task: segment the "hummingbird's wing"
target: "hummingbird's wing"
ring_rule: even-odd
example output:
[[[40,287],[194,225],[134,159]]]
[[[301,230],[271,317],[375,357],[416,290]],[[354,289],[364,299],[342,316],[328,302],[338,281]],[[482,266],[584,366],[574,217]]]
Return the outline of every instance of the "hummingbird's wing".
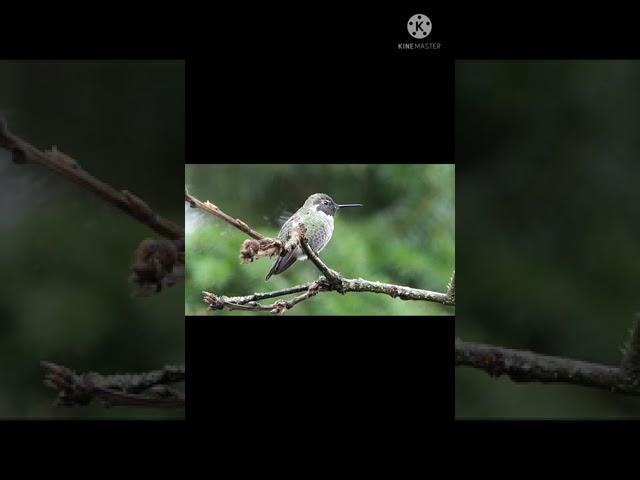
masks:
[[[297,258],[297,248],[282,257],[278,257],[278,258],[269,272],[266,277],[265,281],[269,279],[272,275],[276,275],[281,273],[288,269],[292,265],[296,262]]]
[[[282,273],[294,264],[300,249],[296,248],[282,257],[278,257],[278,258],[264,280],[267,281],[272,275],[276,275]],[[302,207],[293,215],[288,218],[283,225],[278,235],[278,239],[283,242],[288,241],[291,230],[296,222],[304,221],[299,214],[302,210]]]

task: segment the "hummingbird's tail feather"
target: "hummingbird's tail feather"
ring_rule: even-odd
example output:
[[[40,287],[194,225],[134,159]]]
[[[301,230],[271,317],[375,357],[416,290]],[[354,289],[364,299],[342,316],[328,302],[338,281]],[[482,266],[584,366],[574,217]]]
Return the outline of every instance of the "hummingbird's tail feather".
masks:
[[[297,258],[297,253],[295,248],[294,250],[288,253],[283,257],[278,257],[278,258],[269,272],[266,277],[265,281],[269,279],[272,275],[276,275],[281,273],[288,269],[292,265],[296,262]]]

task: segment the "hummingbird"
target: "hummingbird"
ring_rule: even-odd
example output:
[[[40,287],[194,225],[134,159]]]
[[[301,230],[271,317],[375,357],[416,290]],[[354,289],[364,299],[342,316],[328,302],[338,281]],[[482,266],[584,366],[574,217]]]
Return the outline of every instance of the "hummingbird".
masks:
[[[283,225],[278,235],[278,239],[284,243],[289,240],[294,228],[302,223],[306,228],[306,239],[315,253],[319,253],[328,243],[332,236],[334,228],[334,217],[339,209],[349,207],[361,207],[361,204],[337,204],[329,195],[322,193],[317,193],[308,197],[303,206],[287,219]],[[298,260],[305,260],[307,257],[298,245],[294,250],[278,258],[264,280],[267,280],[273,275],[277,275],[283,272],[293,265]]]

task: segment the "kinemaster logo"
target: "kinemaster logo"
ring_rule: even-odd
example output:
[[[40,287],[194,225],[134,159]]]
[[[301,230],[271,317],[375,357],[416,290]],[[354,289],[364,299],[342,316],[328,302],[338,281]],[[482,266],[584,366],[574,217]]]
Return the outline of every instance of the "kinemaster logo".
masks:
[[[418,13],[411,16],[407,21],[406,25],[408,33],[414,40],[425,40],[431,33],[433,28],[433,24],[430,18],[426,14]],[[399,50],[438,50],[442,47],[440,42],[428,42],[421,41],[417,42],[400,42],[396,45]]]

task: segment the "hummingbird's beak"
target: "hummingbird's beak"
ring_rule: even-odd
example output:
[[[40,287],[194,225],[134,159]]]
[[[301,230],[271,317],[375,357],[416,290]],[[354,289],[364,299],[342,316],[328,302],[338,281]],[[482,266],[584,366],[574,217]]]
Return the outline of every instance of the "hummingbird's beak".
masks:
[[[339,208],[352,207],[361,207],[364,205],[360,204],[341,204],[343,205],[338,205]]]

